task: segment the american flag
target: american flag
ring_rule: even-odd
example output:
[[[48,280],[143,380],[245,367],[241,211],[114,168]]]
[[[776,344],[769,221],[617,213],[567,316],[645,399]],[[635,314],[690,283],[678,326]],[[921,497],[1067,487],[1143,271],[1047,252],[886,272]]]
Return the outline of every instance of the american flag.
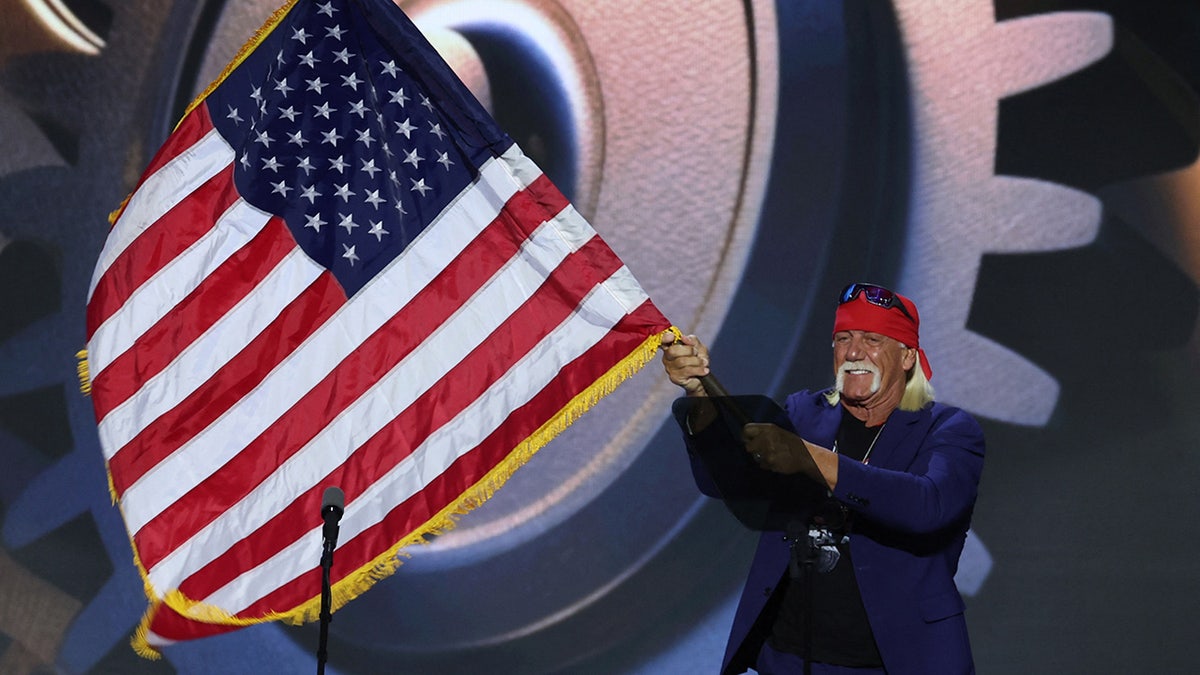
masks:
[[[151,162],[114,224],[95,269],[87,306],[88,364],[101,446],[151,603],[134,645],[147,655],[170,642],[276,619],[298,622],[316,619],[320,601],[321,499],[326,486],[341,486],[347,498],[332,586],[335,609],[396,568],[398,550],[452,525],[452,517],[477,505],[551,437],[652,357],[667,322],[623,264],[565,198],[487,114],[399,9],[387,0],[299,1],[282,8],[188,113]]]

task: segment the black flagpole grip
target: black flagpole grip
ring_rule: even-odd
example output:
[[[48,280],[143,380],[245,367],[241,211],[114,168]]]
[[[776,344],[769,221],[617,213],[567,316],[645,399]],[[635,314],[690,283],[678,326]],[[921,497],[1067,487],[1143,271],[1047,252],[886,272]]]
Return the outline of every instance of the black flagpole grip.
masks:
[[[752,421],[747,414],[736,404],[728,392],[711,372],[707,375],[701,376],[699,379],[709,397],[713,398],[729,412],[743,427]]]

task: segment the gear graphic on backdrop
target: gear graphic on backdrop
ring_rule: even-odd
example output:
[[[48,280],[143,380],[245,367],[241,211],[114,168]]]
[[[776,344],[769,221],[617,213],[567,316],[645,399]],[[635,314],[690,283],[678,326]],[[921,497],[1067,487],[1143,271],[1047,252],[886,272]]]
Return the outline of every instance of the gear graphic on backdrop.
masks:
[[[997,23],[991,1],[928,4],[915,0],[895,0],[897,19],[904,37],[913,112],[913,156],[912,197],[897,287],[906,289],[922,309],[922,343],[927,351],[937,355],[937,369],[951,373],[973,373],[972,377],[939,378],[937,385],[939,399],[986,417],[1019,424],[1040,426],[1047,422],[1057,403],[1059,385],[1053,376],[1017,352],[967,327],[979,269],[985,253],[1051,250],[1081,246],[1094,239],[1100,221],[1100,202],[1092,195],[1046,181],[995,175],[999,102],[1007,96],[1052,82],[1079,70],[1102,57],[1111,48],[1111,21],[1107,15],[1063,12]],[[970,530],[955,581],[965,595],[979,592],[994,562],[978,533]]]
[[[1160,348],[1185,342],[1193,324],[1185,311],[1172,318],[1154,315],[1155,297],[1177,297],[1194,305],[1195,288],[1161,253],[1153,252],[1105,208],[1095,190],[1117,181],[1194,162],[1195,128],[1172,113],[1190,104],[1185,92],[1159,84],[1175,78],[1108,14],[1087,10],[1087,2],[1071,3],[1074,11],[1035,13],[1019,2],[942,3],[933,11],[925,3],[898,1],[896,5],[907,37],[914,92],[916,154],[912,209],[900,283],[928,305],[925,344],[951,372],[978,372],[979,377],[950,379],[938,385],[940,398],[1003,422],[1039,426],[1046,424],[1058,402],[1060,382],[1041,366],[1068,357],[1048,336],[1081,336],[1096,328],[1132,347],[1136,341]],[[1078,302],[1046,302],[1048,294],[1102,294],[1128,325],[1138,325],[1138,338],[1122,336]],[[1031,312],[1018,322],[995,308],[1012,305],[1014,297]]]
[[[1200,146],[1200,100],[1191,44],[1175,23],[1196,18],[1186,3],[1166,3],[1153,12],[1119,4],[1079,0],[1069,3],[1083,10],[1094,4],[1113,13],[1112,45],[1106,55],[1085,70],[1035,90],[1013,95],[1000,102],[996,173],[1056,182],[1095,196],[1102,207],[1095,239],[1085,247],[1041,253],[987,255],[983,262],[970,324],[1040,362],[1067,370],[1093,361],[1112,348],[1136,354],[1184,346],[1193,335],[1200,306],[1196,285],[1200,274],[1172,261],[1178,252],[1170,241],[1156,236],[1143,211],[1115,208],[1130,183],[1155,182],[1158,175],[1195,164]],[[1003,322],[987,310],[1015,300],[1027,309],[1022,322]],[[1159,195],[1158,209],[1187,201],[1169,191],[1195,195],[1195,188],[1178,185]],[[997,3],[997,13],[1020,17],[1027,9],[1019,2]],[[1184,215],[1159,219],[1180,233],[1189,229]],[[1149,46],[1139,35],[1175,35],[1174,41]],[[1103,298],[1104,313],[1076,298]],[[1162,299],[1169,299],[1171,311],[1162,311]],[[1103,344],[1085,338],[1103,334]],[[1191,68],[1190,81],[1182,72]]]
[[[981,262],[984,253],[1056,250],[1081,246],[1093,241],[1100,222],[1100,202],[1092,195],[1047,181],[998,175],[994,172],[1000,99],[1068,76],[1099,59],[1111,49],[1111,21],[1107,15],[1063,12],[995,22],[992,1],[941,3],[934,9],[916,0],[895,2],[905,38],[913,93],[914,127],[913,198],[904,253],[906,263],[897,284],[911,292],[923,310],[923,343],[944,371],[978,375],[940,380],[938,397],[978,414],[1008,422],[1040,426],[1048,420],[1057,402],[1059,387],[1053,376],[1012,350],[966,327]]]
[[[106,654],[126,637],[135,617],[125,624],[113,620],[113,609],[128,604],[129,593],[138,591],[136,575],[114,573],[114,566],[132,564],[131,555],[121,551],[124,530],[103,487],[95,484],[97,465],[93,447],[74,441],[88,435],[85,403],[77,397],[70,364],[74,318],[69,288],[74,278],[63,259],[74,252],[73,234],[60,227],[62,210],[39,200],[46,189],[61,189],[87,177],[81,169],[81,124],[60,114],[48,80],[39,79],[39,67],[52,60],[82,70],[103,48],[109,13],[81,2],[76,9],[91,9],[89,24],[58,3],[2,2],[0,8],[6,18],[0,33],[0,128],[6,140],[6,151],[0,161],[0,193],[7,208],[0,229],[0,420],[0,446],[6,469],[0,483],[3,523],[0,557],[0,640],[0,671],[11,673],[46,672],[51,669],[81,672],[98,667],[113,671],[132,661],[126,653]]]
[[[1172,72],[1110,14],[1115,3],[1087,3],[960,2],[931,5],[915,0],[894,0],[904,39],[914,111],[912,200],[898,286],[913,294],[923,309],[923,342],[945,372],[973,372],[975,377],[938,380],[939,398],[989,418],[1018,425],[1043,426],[1055,411],[1063,387],[1050,367],[1093,355],[1078,345],[1085,335],[1106,335],[1105,345],[1137,349],[1160,349],[1185,344],[1196,323],[1196,283],[1107,208],[1096,192],[1106,185],[1191,164],[1196,156],[1197,120],[1175,112],[1195,108],[1195,95],[1176,85]],[[978,590],[991,565],[990,556],[977,538],[970,538],[956,582],[968,595]],[[1091,305],[1072,299],[1102,296],[1109,311],[1099,320]],[[1180,311],[1168,314],[1156,310],[1158,297],[1178,298]],[[1001,309],[1015,304],[1027,312],[1019,321]],[[1122,316],[1125,328],[1112,326],[1111,316]]]

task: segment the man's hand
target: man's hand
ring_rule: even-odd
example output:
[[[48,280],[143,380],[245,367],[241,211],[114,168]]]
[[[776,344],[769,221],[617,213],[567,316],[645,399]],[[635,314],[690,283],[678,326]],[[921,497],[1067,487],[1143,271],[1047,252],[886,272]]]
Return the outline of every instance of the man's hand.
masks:
[[[688,396],[708,396],[699,378],[710,373],[708,349],[693,334],[678,340],[673,332],[669,331],[663,334],[662,343],[663,355],[662,359],[667,375],[671,382],[684,389]]]
[[[837,458],[835,454],[819,446],[809,444],[800,437],[774,424],[766,423],[751,423],[743,426],[742,437],[746,450],[760,467],[775,472],[788,475],[801,473],[831,489],[836,484]]]

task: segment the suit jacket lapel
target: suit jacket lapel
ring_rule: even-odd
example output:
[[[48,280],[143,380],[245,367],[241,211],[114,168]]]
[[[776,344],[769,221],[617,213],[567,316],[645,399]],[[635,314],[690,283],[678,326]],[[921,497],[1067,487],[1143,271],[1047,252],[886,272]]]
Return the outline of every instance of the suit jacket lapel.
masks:
[[[825,408],[819,416],[817,422],[811,430],[809,436],[804,436],[806,440],[819,445],[827,449],[832,449],[842,419],[843,409],[841,405],[830,406],[824,403]]]

